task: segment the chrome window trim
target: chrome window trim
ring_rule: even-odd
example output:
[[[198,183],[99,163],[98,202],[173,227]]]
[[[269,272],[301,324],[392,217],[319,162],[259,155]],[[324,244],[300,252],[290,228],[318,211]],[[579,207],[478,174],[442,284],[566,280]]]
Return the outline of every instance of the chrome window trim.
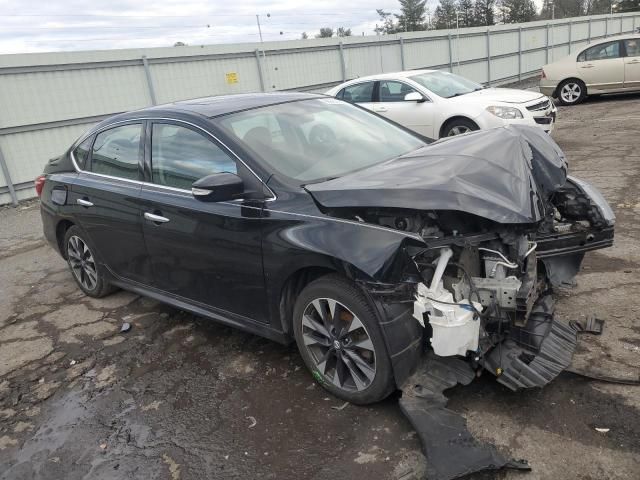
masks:
[[[127,181],[144,185],[151,185],[191,193],[191,191],[142,181],[122,178],[83,170],[79,168],[75,158],[74,151],[85,139],[92,135],[97,135],[118,125],[123,124],[150,121],[167,121],[180,123],[192,126],[203,132],[211,137],[241,163],[271,194],[271,198],[266,198],[264,201],[268,202],[276,200],[277,197],[271,188],[234,152],[223,142],[217,137],[210,132],[199,126],[190,122],[183,120],[164,117],[152,117],[150,118],[135,118],[119,121],[106,125],[101,129],[94,132],[87,133],[74,143],[70,153],[71,160],[77,172],[113,179]]]

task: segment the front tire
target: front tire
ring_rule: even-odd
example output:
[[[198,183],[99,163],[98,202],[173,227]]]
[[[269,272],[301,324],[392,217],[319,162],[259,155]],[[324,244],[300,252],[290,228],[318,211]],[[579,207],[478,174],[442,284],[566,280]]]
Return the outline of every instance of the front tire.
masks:
[[[302,291],[295,304],[293,323],[294,334],[301,356],[316,381],[337,397],[355,404],[370,404],[386,398],[395,388],[391,364],[374,310],[364,295],[353,283],[338,275],[328,275],[312,282]]]
[[[72,226],[67,231],[64,238],[65,257],[75,281],[82,291],[87,295],[96,298],[101,298],[111,293],[116,289],[106,279],[104,269],[105,268],[96,261],[95,250],[89,241],[85,233],[77,226]]]
[[[566,106],[579,104],[586,98],[587,94],[586,86],[581,80],[569,79],[560,83],[557,89],[557,97],[560,104]]]
[[[443,129],[441,137],[446,137],[458,135],[466,133],[473,131],[479,130],[478,125],[474,122],[468,119],[464,118],[456,118],[448,121]]]

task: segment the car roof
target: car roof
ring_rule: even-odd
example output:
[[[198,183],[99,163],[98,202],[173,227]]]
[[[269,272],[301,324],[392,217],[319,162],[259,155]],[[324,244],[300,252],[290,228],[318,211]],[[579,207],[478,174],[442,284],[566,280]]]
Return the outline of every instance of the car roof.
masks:
[[[343,83],[342,85],[367,81],[385,79],[392,79],[405,78],[416,75],[424,73],[433,73],[439,70],[427,69],[421,69],[419,70],[413,70],[394,72],[371,75],[357,78]]]
[[[326,95],[297,92],[276,92],[272,93],[254,93],[214,96],[180,101],[159,105],[138,110],[134,113],[139,114],[148,112],[152,113],[158,110],[165,112],[183,113],[187,112],[199,114],[210,118],[250,109],[283,103],[311,99],[326,98]]]

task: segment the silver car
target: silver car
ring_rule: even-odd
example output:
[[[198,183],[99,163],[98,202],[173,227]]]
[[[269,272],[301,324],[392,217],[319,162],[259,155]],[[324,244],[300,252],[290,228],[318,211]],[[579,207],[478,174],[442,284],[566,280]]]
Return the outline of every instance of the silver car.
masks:
[[[588,95],[640,91],[640,34],[631,34],[604,39],[592,44],[557,61],[543,67],[539,85],[541,93],[556,97],[561,105],[575,105],[584,100]]]

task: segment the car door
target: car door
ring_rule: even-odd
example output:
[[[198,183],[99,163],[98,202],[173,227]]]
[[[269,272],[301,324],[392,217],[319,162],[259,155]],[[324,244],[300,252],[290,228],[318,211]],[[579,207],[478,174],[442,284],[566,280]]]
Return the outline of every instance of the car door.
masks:
[[[143,122],[130,122],[125,124],[109,127],[83,141],[72,153],[79,174],[71,189],[69,201],[72,205],[74,216],[80,227],[84,229],[95,248],[99,261],[107,266],[112,273],[119,277],[144,283],[150,276],[150,269],[143,236],[140,215],[140,198],[143,151],[142,142]]]
[[[220,312],[226,318],[250,319],[264,322],[268,320],[262,262],[261,227],[261,205],[252,204],[249,200],[222,202],[206,202],[194,197],[191,192],[191,183],[210,174],[224,172],[236,173],[244,179],[249,172],[228,150],[199,128],[179,122],[155,121],[148,126],[148,139],[146,144],[147,180],[141,192],[142,203],[143,229],[148,252],[154,269],[154,287],[172,295]]]
[[[344,88],[338,93],[337,98],[353,103],[359,104],[361,106],[370,110],[373,110],[374,104],[374,90],[376,82],[374,81],[368,81],[350,85]]]
[[[624,58],[624,89],[640,89],[640,38],[630,39],[624,40],[624,43],[626,55]]]
[[[373,111],[402,125],[420,134],[433,139],[434,109],[433,103],[422,94],[406,83],[392,80],[380,80],[378,87],[378,97],[373,106]],[[408,101],[404,100],[406,95],[414,92],[420,94],[426,101],[419,102],[414,100]]]
[[[625,72],[624,59],[622,58],[621,41],[612,41],[593,46],[587,49],[578,56],[577,61],[577,69],[579,77],[584,81],[588,89],[597,90],[610,90],[621,89],[623,85]]]

